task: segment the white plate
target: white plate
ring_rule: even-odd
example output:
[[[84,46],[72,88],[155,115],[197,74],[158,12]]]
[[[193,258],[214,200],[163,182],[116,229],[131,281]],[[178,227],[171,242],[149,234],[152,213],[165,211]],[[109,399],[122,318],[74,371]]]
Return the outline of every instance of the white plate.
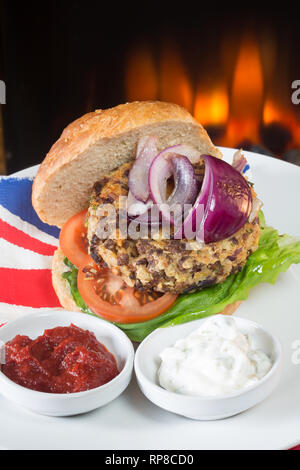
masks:
[[[292,346],[297,339],[300,343],[300,265],[290,267],[289,271],[280,275],[275,285],[263,284],[258,286],[251,291],[248,300],[242,303],[235,315],[258,322],[278,338],[283,346],[284,359],[282,379],[279,385],[269,398],[253,408],[236,416],[219,421],[195,421],[164,411],[147,400],[139,389],[134,376],[129,386],[121,396],[106,406],[87,414],[65,418],[53,418],[31,414],[0,396],[0,448],[13,449],[223,449],[279,449],[288,448],[300,443],[300,365],[293,362],[291,356],[297,352]],[[275,159],[257,154],[245,152],[251,166],[255,188],[259,196],[264,202],[264,211],[267,222],[281,231],[300,236],[299,204],[300,200],[300,167]],[[231,162],[233,149],[221,149],[227,161]],[[30,171],[25,175],[34,174],[35,168]]]

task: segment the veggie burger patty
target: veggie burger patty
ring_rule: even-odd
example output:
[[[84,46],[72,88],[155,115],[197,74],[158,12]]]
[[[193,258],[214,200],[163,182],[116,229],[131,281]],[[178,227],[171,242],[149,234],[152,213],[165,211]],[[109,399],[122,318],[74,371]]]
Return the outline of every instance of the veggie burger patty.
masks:
[[[123,238],[117,224],[114,236],[106,239],[100,239],[97,235],[97,226],[102,216],[97,215],[97,207],[114,206],[118,214],[119,206],[119,196],[128,196],[128,179],[129,171],[133,163],[131,162],[123,165],[109,175],[104,177],[94,185],[88,216],[88,234],[90,254],[97,264],[103,259],[110,268],[114,268],[129,286],[141,289],[178,294],[192,291],[223,282],[232,273],[236,273],[242,269],[251,253],[257,249],[260,235],[260,229],[258,216],[252,222],[248,222],[232,236],[221,241],[204,245],[200,244],[195,240],[179,239],[164,239],[161,233],[157,233],[154,238],[139,239]],[[204,171],[204,164],[199,163],[194,165],[195,173],[201,176]]]

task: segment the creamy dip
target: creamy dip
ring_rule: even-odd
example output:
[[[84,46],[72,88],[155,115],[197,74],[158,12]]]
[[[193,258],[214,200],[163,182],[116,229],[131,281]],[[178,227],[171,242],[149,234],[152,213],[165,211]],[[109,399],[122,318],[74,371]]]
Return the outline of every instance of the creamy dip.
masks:
[[[163,350],[160,354],[161,363],[158,373],[159,382],[162,387],[170,391],[182,394],[196,396],[215,396],[232,393],[240,390],[258,382],[272,368],[272,362],[264,351],[252,348],[252,338],[238,329],[234,318],[223,315],[215,315],[203,322],[199,328],[186,337],[178,340],[174,345]]]

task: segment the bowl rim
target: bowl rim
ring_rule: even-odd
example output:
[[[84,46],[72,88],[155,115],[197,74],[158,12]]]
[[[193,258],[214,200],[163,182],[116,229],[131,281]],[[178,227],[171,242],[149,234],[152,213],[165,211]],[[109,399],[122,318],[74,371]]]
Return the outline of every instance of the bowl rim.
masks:
[[[69,393],[58,393],[44,392],[31,389],[18,384],[6,376],[2,371],[0,366],[0,382],[8,385],[11,387],[15,387],[18,393],[23,393],[29,396],[31,395],[36,398],[39,397],[42,399],[57,399],[59,400],[85,397],[83,396],[95,394],[108,388],[112,387],[133,371],[134,361],[134,349],[131,341],[123,331],[112,323],[100,318],[80,312],[75,312],[67,310],[66,313],[73,314],[79,318],[80,315],[87,315],[88,321],[98,321],[113,332],[112,335],[121,338],[126,348],[126,357],[124,366],[117,376],[108,382],[97,387],[79,392]],[[19,318],[8,323],[1,328],[1,332],[12,325],[19,323],[19,320],[30,319],[43,316],[48,317],[57,314],[60,310],[53,311],[35,312]],[[92,331],[96,335],[92,328],[88,331]],[[76,320],[74,324],[76,327]]]
[[[139,361],[142,349],[146,342],[151,341],[151,337],[159,334],[159,330],[180,327],[188,323],[192,323],[199,320],[203,321],[210,317],[216,316],[221,314],[213,314],[213,315],[192,321],[172,326],[158,328],[148,335],[139,345],[135,353],[134,366],[135,373],[138,381],[144,383],[154,392],[166,397],[170,397],[181,402],[185,401],[189,401],[190,403],[202,401],[211,401],[228,400],[242,396],[262,386],[266,382],[270,380],[278,371],[281,367],[283,360],[283,348],[278,338],[267,329],[254,321],[239,317],[233,317],[233,318],[248,324],[248,325],[261,330],[269,336],[272,342],[277,355],[270,370],[260,379],[255,383],[244,388],[227,394],[213,396],[205,395],[187,395],[169,391],[165,389],[151,380],[144,374],[143,370],[140,366]]]

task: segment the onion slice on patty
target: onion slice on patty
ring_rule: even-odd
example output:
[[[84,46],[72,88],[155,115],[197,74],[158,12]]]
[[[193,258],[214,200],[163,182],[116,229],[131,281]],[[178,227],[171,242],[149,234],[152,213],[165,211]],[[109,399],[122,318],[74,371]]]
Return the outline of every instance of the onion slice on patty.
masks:
[[[216,242],[228,238],[239,230],[248,221],[252,207],[252,195],[250,187],[246,180],[240,172],[224,161],[210,155],[200,155],[205,162],[205,174],[201,190],[192,209],[184,221],[183,226],[178,229],[174,235],[174,238],[180,238],[184,237],[189,238],[190,233],[196,233],[196,238],[199,242],[208,243]]]
[[[156,141],[154,137],[149,137],[143,144],[139,143],[139,154],[129,174],[129,200],[134,201],[131,211],[128,216],[139,215],[140,224],[158,224],[158,219],[152,221],[149,216],[152,203],[158,206],[163,219],[175,228],[173,237],[177,239],[184,238],[191,239],[196,237],[197,241],[205,244],[219,241],[228,238],[240,229],[249,218],[253,204],[251,189],[247,181],[241,173],[246,162],[241,152],[237,152],[232,165],[210,155],[201,155],[198,151],[187,145],[179,144],[166,148],[153,157],[156,146]],[[200,192],[199,187],[201,183],[197,179],[192,165],[201,159],[205,161],[205,171]],[[171,195],[167,198],[167,188],[168,180],[173,174],[174,180],[174,188]],[[193,203],[192,208],[184,209]],[[141,200],[141,208],[137,202]]]
[[[164,219],[174,225],[178,216],[181,220],[181,215],[184,204],[194,204],[199,189],[198,182],[196,178],[193,166],[187,157],[173,152],[174,146],[159,153],[153,161],[149,171],[149,180],[150,194],[154,204],[158,205]],[[167,181],[173,174],[175,186],[171,194],[167,199]]]
[[[149,198],[149,194],[148,177],[149,169],[153,161],[157,154],[157,147],[156,145],[157,141],[157,137],[149,136],[145,141],[141,139],[138,144],[138,151],[136,159],[134,162],[129,174],[129,181],[128,179],[129,190],[132,194],[135,199],[144,203],[146,203]]]

